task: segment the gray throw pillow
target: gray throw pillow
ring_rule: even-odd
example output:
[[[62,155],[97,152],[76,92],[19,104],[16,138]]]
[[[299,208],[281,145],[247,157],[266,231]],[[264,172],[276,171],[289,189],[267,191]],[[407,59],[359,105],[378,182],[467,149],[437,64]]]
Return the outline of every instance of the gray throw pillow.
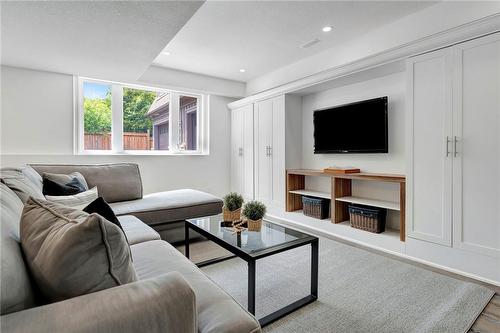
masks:
[[[24,172],[23,168],[2,168],[0,174],[1,181],[17,194],[23,203],[25,204],[29,197],[33,197],[39,199],[44,199],[41,187],[36,183]]]
[[[30,198],[23,209],[20,228],[21,244],[25,255],[26,261],[34,280],[42,294],[50,301],[58,301],[129,283],[138,280],[133,267],[129,250],[129,246],[123,233],[119,227],[97,214],[88,214],[82,211],[46,201]]]
[[[66,184],[70,182],[73,178],[77,178],[78,181],[84,186],[85,190],[89,190],[89,188],[84,176],[80,173],[79,172],[75,172],[68,174],[62,174],[46,173],[47,172],[43,173],[43,177],[44,179],[48,179],[57,183],[64,184]]]

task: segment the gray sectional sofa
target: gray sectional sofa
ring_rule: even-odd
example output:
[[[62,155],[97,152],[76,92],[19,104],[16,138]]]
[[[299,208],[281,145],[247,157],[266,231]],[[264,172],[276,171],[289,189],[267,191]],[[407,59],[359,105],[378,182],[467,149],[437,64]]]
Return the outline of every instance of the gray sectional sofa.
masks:
[[[133,164],[111,164],[107,165],[62,166],[32,165],[37,172],[50,172],[67,173],[78,171],[82,173],[90,186],[98,186],[99,194],[111,203],[118,215],[129,242],[135,269],[140,281],[49,304],[41,299],[35,285],[31,281],[19,241],[19,224],[23,206],[19,190],[25,189],[24,185],[10,188],[3,183],[4,177],[21,177],[23,182],[35,182],[27,188],[40,186],[41,178],[21,169],[2,171],[2,182],[0,188],[1,238],[1,332],[8,332],[184,332],[261,332],[258,321],[170,244],[160,238],[160,234],[148,225],[164,225],[170,222],[178,224],[180,219],[216,213],[220,208],[220,200],[205,193],[189,190],[174,191],[171,197],[168,191],[143,197],[138,166]],[[194,197],[198,197],[200,201],[195,203]],[[144,224],[138,217],[149,222]],[[176,228],[167,229],[167,234]]]
[[[133,163],[115,163],[114,164],[84,165],[29,164],[40,174],[46,172],[68,174],[75,171],[80,172],[85,178],[90,188],[97,186],[100,195],[109,203],[116,215],[134,215],[157,231],[163,239],[171,243],[179,242],[184,240],[184,219],[213,215],[222,212],[222,199],[204,192],[190,189],[184,189],[160,192],[143,195],[142,182],[138,165]]]

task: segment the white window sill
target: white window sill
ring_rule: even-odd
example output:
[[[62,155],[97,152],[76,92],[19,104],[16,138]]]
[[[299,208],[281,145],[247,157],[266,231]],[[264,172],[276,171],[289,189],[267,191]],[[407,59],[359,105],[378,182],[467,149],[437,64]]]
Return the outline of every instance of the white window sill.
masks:
[[[100,150],[87,150],[85,151],[80,151],[75,153],[75,155],[88,155],[121,156],[180,156],[207,156],[210,154],[207,152],[202,152],[196,151],[188,152],[156,151],[125,151],[119,152]]]

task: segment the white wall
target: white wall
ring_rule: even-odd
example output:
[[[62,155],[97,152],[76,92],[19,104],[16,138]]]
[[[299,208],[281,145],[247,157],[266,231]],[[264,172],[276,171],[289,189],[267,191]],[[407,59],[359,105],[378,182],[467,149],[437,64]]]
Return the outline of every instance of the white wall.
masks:
[[[322,169],[331,165],[346,166],[353,166],[359,168],[364,172],[393,173],[405,174],[405,137],[404,133],[405,121],[405,75],[404,71],[354,84],[339,87],[304,96],[302,100],[302,131],[303,135],[302,152],[302,167],[308,169]],[[385,154],[313,154],[313,111],[319,109],[382,96],[388,96],[388,103],[389,153]],[[399,191],[398,184],[372,182],[354,181],[352,189],[353,195],[363,197],[399,202]],[[323,177],[306,177],[306,188],[330,192],[330,183],[328,179]],[[399,229],[399,214],[388,210],[387,224],[390,228]],[[332,124],[332,132],[336,125]]]
[[[105,156],[87,155],[73,156],[73,86],[72,76],[67,75],[1,66],[1,73],[1,145],[0,166],[18,166],[27,163],[89,163],[134,162],[140,165],[145,193],[181,188],[192,188],[201,190],[221,196],[229,190],[230,114],[226,104],[235,99],[213,95],[209,97],[210,116],[210,156],[146,156],[114,155]]]
[[[304,168],[321,169],[332,165],[351,166],[358,167],[367,172],[392,173],[405,173],[405,138],[404,134],[405,120],[405,74],[402,72],[354,84],[336,88],[304,96],[302,105],[303,127],[303,140],[302,155]],[[325,108],[382,96],[388,96],[389,154],[313,154],[313,110]],[[332,124],[332,132],[336,126]]]

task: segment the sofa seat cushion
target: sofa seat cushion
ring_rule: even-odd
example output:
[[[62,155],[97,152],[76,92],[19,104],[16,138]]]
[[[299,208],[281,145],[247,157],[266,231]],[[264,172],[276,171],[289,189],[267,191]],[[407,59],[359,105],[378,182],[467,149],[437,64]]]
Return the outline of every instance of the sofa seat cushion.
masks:
[[[144,223],[134,216],[130,215],[125,215],[117,217],[120,223],[130,245],[153,240],[160,240],[160,235],[156,231]]]
[[[177,271],[186,279],[193,289],[195,293],[197,306],[199,332],[207,332],[213,333],[218,332],[232,333],[260,332],[260,326],[257,320],[245,309],[229,295],[212,281],[188,259],[172,246],[165,241],[157,240],[138,244],[131,246],[131,249],[134,260],[134,267],[140,280],[156,277],[166,273]]]
[[[141,199],[129,201],[111,203],[110,205],[113,209],[116,215],[133,215],[150,225],[161,224],[168,222],[179,221],[191,218],[219,214],[222,210],[222,199],[207,193],[190,189],[177,190],[153,193],[146,195]]]

